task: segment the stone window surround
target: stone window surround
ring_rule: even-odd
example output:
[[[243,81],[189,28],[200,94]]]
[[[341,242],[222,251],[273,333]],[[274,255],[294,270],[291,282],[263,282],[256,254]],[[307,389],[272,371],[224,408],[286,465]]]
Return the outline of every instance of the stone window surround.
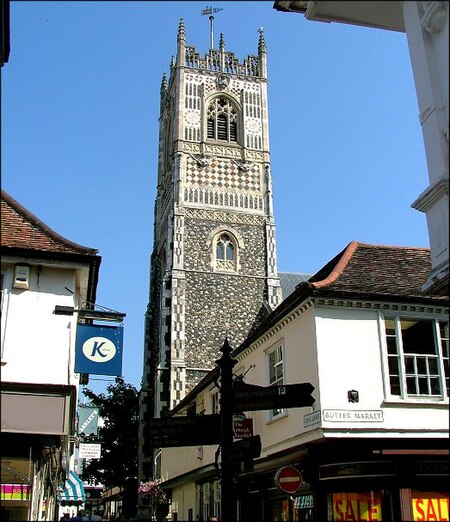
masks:
[[[240,253],[244,248],[244,242],[240,233],[236,231],[233,227],[229,227],[221,225],[211,231],[207,238],[207,245],[211,254],[211,267],[214,272],[219,272],[230,273],[230,270],[226,270],[217,268],[216,259],[216,250],[217,240],[224,234],[228,235],[234,243],[235,249],[235,269],[231,272],[239,273],[241,269],[240,260]]]

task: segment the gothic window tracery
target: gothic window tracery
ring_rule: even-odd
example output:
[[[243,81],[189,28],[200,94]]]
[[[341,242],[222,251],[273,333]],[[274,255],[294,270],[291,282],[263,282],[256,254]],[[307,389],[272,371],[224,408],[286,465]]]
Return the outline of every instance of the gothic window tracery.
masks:
[[[223,232],[217,236],[215,243],[215,267],[219,270],[236,271],[236,259],[237,255],[236,246],[236,242],[233,237],[229,233]]]
[[[215,97],[209,104],[207,110],[207,137],[211,139],[232,142],[237,142],[237,131],[238,111],[231,101],[227,98],[223,97]]]

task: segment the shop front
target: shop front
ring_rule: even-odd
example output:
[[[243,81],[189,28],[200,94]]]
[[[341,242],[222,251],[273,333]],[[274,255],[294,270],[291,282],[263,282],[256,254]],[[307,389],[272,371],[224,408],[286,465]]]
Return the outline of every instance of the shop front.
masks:
[[[287,521],[322,520],[331,522],[350,521],[449,521],[449,502],[448,483],[449,477],[448,452],[442,440],[427,441],[425,448],[423,441],[408,441],[401,450],[390,447],[380,447],[380,441],[360,441],[355,440],[311,445],[301,457],[292,453],[283,459],[279,456],[255,463],[253,471],[238,476],[238,491],[240,519]],[[302,482],[298,490],[291,494],[282,491],[277,484],[276,477],[282,467],[287,465],[295,467],[302,475]]]

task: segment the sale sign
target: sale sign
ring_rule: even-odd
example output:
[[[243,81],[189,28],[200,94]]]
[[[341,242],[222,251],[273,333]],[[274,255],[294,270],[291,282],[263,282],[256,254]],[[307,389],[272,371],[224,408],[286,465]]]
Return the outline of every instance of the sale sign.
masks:
[[[333,521],[382,521],[381,500],[381,494],[376,492],[368,493],[332,493],[333,511]]]
[[[444,493],[412,491],[412,499],[413,521],[449,521],[449,495]]]
[[[25,484],[1,484],[1,501],[8,500],[30,500],[30,486]]]

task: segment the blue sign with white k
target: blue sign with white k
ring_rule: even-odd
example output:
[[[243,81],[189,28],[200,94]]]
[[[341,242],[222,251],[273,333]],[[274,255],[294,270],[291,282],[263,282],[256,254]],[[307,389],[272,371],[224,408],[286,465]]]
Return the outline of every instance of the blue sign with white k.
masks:
[[[122,367],[123,327],[96,325],[78,325],[77,330],[77,335],[74,372],[98,375],[105,375],[122,376]]]

